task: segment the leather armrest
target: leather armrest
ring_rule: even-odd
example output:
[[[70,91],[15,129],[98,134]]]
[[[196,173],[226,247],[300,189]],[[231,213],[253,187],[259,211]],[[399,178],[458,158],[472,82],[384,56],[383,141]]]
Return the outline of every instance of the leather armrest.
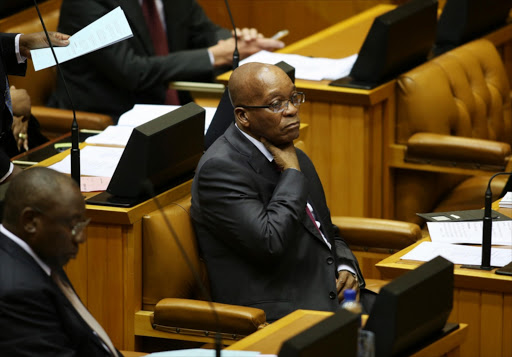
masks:
[[[48,132],[63,133],[70,132],[73,115],[71,110],[52,108],[41,106],[32,106],[32,114],[36,117],[40,124],[43,131]],[[104,130],[108,125],[113,125],[113,121],[111,117],[107,115],[97,113],[78,111],[76,111],[76,116],[79,129]]]
[[[419,226],[413,223],[398,221],[381,219],[337,216],[332,218],[332,222],[339,228],[341,237],[350,245],[355,246],[392,249],[400,250],[414,243],[421,238],[421,230]]]
[[[266,316],[264,311],[260,309],[242,306],[217,303],[212,303],[218,316],[219,322],[218,325],[208,301],[187,299],[167,298],[159,301],[155,307],[153,319],[153,324],[171,327],[215,331],[243,335],[247,335],[257,331],[260,326],[266,323]]]
[[[429,133],[416,133],[410,137],[407,143],[407,154],[406,159],[413,159],[434,160],[469,163],[475,163],[483,165],[497,165],[502,166],[506,165],[507,157],[511,155],[511,149],[510,144],[502,142],[488,140],[437,134]]]

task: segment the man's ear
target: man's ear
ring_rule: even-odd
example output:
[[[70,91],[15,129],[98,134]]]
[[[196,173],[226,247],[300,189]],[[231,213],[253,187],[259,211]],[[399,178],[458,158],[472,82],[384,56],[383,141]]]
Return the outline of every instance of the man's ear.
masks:
[[[234,109],[234,113],[236,121],[238,125],[244,128],[248,128],[250,127],[250,123],[247,116],[247,111],[243,108],[237,107]]]
[[[25,207],[22,211],[20,215],[20,224],[21,229],[28,233],[32,234],[36,232],[38,223],[37,220],[37,214],[35,210],[30,207]]]

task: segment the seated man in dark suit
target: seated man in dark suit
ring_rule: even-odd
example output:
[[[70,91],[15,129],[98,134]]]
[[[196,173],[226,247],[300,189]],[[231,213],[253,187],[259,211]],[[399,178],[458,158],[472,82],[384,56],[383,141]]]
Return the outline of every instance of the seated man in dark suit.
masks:
[[[209,272],[213,301],[257,307],[264,310],[270,322],[298,309],[308,309],[333,311],[338,309],[345,289],[350,288],[360,291],[365,285],[357,260],[332,223],[321,183],[312,162],[302,151],[295,148],[293,142],[299,135],[299,108],[306,96],[297,90],[287,74],[276,66],[250,62],[233,71],[228,86],[236,121],[207,151],[199,162],[193,183],[191,212],[201,252]],[[371,296],[361,290],[363,307],[369,308]]]
[[[229,31],[213,23],[207,16],[196,0],[90,0],[62,0],[58,30],[72,35],[120,5],[125,14],[133,33],[133,37],[65,63],[61,67],[67,81],[67,86],[72,94],[75,109],[108,114],[117,122],[120,115],[129,110],[136,104],[185,104],[193,99],[187,92],[176,93],[167,89],[170,81],[185,81],[212,82],[217,71],[225,72],[231,68],[235,43],[234,38]],[[265,38],[254,29],[243,29],[238,35],[238,46],[241,59],[262,49],[269,50],[284,47],[281,41]],[[70,109],[65,93],[66,87],[58,76],[56,91],[50,99],[50,106]]]
[[[6,193],[3,220],[0,226],[0,331],[0,350],[2,355],[13,357],[22,356],[121,356],[105,332],[83,305],[74,291],[62,267],[78,253],[79,245],[85,241],[84,230],[89,221],[86,217],[85,203],[77,184],[69,177],[50,169],[39,167],[35,167],[22,172],[12,179]]]

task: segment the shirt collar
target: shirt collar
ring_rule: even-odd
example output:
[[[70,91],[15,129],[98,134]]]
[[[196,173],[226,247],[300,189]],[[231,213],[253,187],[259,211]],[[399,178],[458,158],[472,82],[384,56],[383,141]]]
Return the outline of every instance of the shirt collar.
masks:
[[[10,239],[16,244],[19,246],[31,256],[38,264],[49,277],[51,273],[51,268],[39,258],[29,245],[24,241],[8,230],[2,225],[0,223],[0,232]]]
[[[264,144],[259,141],[246,133],[240,129],[236,123],[235,124],[235,125],[240,132],[250,141],[255,145],[258,149],[269,161],[270,162],[274,161],[274,159],[272,155],[269,151],[264,145]]]

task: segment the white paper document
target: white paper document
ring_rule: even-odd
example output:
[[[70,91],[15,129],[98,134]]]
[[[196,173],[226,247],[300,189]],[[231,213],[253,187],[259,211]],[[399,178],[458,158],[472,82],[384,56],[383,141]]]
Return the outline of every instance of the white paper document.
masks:
[[[273,64],[283,61],[287,63],[295,68],[295,77],[300,79],[320,81],[324,79],[329,80],[334,80],[343,77],[348,76],[357,58],[357,54],[344,58],[339,59],[319,58],[315,58],[292,54],[286,54],[270,52],[262,50],[241,61],[240,64],[252,62],[257,62]]]
[[[500,200],[499,205],[500,208],[512,208],[512,192],[507,192],[504,197]]]
[[[65,47],[53,47],[59,63],[62,63],[72,59],[132,37],[133,35],[125,15],[121,7],[117,7],[102,17],[87,26],[70,37],[70,44]],[[31,50],[32,60],[36,71],[53,66],[56,64],[50,48]]]
[[[117,126],[109,126],[101,133],[97,135],[89,137],[84,141],[89,144],[106,145],[126,146],[134,127],[141,125],[179,108],[181,106],[169,105],[160,105],[136,104],[133,108],[120,116]],[[205,108],[205,133],[215,113],[216,108]]]
[[[432,242],[445,243],[474,244],[482,244],[482,239],[483,221],[462,221],[460,222],[427,222],[429,234]],[[505,245],[512,246],[512,221],[492,221],[492,245]]]
[[[86,176],[93,176],[112,177],[124,150],[123,148],[104,147],[96,146],[87,146],[80,150],[80,174]],[[70,174],[71,172],[71,165],[70,154],[64,158],[64,159],[49,167],[50,168],[63,173]]]
[[[429,261],[439,255],[455,264],[481,265],[482,247],[467,246],[455,244],[428,242],[423,242],[409,252],[402,256],[402,260]],[[512,261],[512,249],[500,248],[491,248],[491,265],[495,267],[503,267]]]
[[[153,353],[148,355],[148,357],[215,357],[215,350],[209,349],[186,349],[184,350],[180,350],[160,352]],[[222,350],[222,357],[251,357],[276,356],[274,355],[261,355],[260,352],[246,351],[226,350]]]

